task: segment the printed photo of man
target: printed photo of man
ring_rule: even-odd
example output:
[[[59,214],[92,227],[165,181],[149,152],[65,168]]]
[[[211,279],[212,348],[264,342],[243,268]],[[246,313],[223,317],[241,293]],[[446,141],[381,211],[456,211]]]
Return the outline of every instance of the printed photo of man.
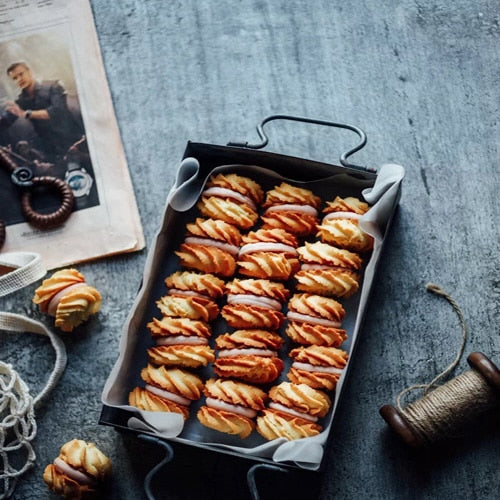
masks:
[[[8,77],[18,86],[21,91],[16,100],[6,102],[5,111],[0,119],[0,129],[8,128],[20,117],[27,119],[32,125],[41,142],[44,151],[49,161],[56,162],[64,158],[71,146],[82,139],[85,134],[83,124],[76,113],[72,113],[68,106],[66,90],[58,80],[40,81],[36,80],[30,67],[24,62],[13,62],[6,70]]]

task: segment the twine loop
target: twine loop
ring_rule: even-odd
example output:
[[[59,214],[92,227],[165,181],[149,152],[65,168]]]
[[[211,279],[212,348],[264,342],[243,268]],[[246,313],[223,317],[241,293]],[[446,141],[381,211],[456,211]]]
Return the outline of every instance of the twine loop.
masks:
[[[414,390],[423,389],[423,394],[426,395],[437,382],[446,377],[454,370],[460,361],[463,355],[467,339],[467,326],[462,311],[454,299],[440,287],[433,283],[429,283],[425,286],[427,290],[446,299],[456,312],[460,322],[462,335],[458,352],[454,360],[441,372],[428,383],[426,384],[415,384],[401,391],[397,398],[397,406],[400,411],[402,411],[402,406],[401,402],[404,397]]]

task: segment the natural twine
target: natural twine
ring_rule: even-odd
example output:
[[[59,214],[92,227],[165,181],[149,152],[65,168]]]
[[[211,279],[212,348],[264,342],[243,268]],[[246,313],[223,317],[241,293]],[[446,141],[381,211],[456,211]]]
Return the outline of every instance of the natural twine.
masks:
[[[427,442],[433,442],[445,437],[450,437],[456,434],[458,428],[475,417],[493,408],[497,399],[493,390],[479,373],[474,370],[463,373],[431,391],[438,381],[449,375],[457,366],[463,354],[467,338],[467,327],[462,313],[459,307],[452,297],[435,284],[430,283],[426,285],[427,290],[445,298],[451,305],[459,317],[462,331],[462,336],[458,353],[452,363],[427,384],[416,384],[402,391],[397,398],[397,407],[414,430]],[[401,402],[408,393],[418,389],[423,389],[424,396],[403,408]]]

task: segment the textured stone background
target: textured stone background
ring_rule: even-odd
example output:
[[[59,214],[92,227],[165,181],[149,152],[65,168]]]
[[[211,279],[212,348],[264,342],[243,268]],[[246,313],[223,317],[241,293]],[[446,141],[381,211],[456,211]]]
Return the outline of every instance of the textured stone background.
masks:
[[[377,282],[335,424],[325,473],[313,476],[298,474],[259,476],[262,498],[411,499],[497,499],[500,489],[498,415],[470,426],[471,434],[427,452],[411,452],[389,433],[378,413],[379,406],[393,402],[398,391],[416,382],[428,381],[454,358],[460,335],[458,320],[446,302],[426,292],[424,284],[433,280],[450,292],[461,306],[470,329],[466,352],[480,350],[500,364],[499,309],[500,288],[498,109],[500,92],[499,9],[497,1],[393,0],[340,2],[336,0],[249,0],[233,1],[91,0],[109,83],[149,247],[160,220],[165,199],[188,140],[223,144],[233,139],[257,140],[254,126],[269,114],[284,113],[359,125],[368,135],[368,146],[352,158],[355,162],[375,166],[394,161],[407,167],[402,199],[381,264]],[[147,251],[79,266],[88,280],[100,289],[104,297],[103,311],[72,336],[65,336],[70,364],[49,405],[38,412],[37,466],[20,481],[15,499],[50,498],[41,479],[43,468],[57,455],[60,445],[74,437],[95,441],[112,458],[114,477],[110,499],[143,499],[142,480],[163,453],[154,446],[98,425],[101,389],[116,358],[121,328],[138,288]],[[247,498],[245,474],[249,464],[236,459],[178,449],[175,460],[153,484],[158,498]],[[352,139],[349,134],[310,126],[284,123],[269,126],[271,151],[334,162]],[[36,392],[52,365],[52,351],[45,341],[32,336],[16,337],[2,333],[0,359],[12,362]],[[48,322],[30,304],[33,288],[0,299],[0,309],[28,314]],[[464,358],[456,373],[469,369]]]

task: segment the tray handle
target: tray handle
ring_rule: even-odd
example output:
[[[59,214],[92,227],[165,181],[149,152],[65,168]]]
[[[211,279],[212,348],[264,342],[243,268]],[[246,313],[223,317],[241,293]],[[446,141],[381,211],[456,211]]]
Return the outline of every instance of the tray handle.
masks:
[[[155,500],[155,497],[152,491],[151,483],[153,478],[167,463],[171,462],[174,457],[174,452],[171,446],[166,442],[160,439],[150,435],[144,434],[138,434],[139,438],[162,446],[165,450],[165,457],[156,465],[149,471],[144,480],[144,489],[148,500]]]
[[[155,500],[151,485],[154,476],[167,464],[173,460],[174,456],[174,451],[170,444],[163,440],[154,436],[140,433],[137,438],[162,446],[166,452],[164,458],[151,469],[147,474],[144,480],[144,490],[148,500]],[[252,500],[260,500],[260,496],[257,487],[255,475],[258,470],[263,469],[273,472],[289,473],[289,471],[284,468],[270,464],[258,463],[251,467],[247,472],[247,483]]]
[[[259,463],[254,465],[248,470],[247,475],[247,482],[249,490],[252,500],[260,500],[260,496],[257,487],[255,475],[258,470],[263,469],[267,469],[268,471],[272,471],[284,473],[289,473],[288,469],[270,464],[263,463]]]
[[[367,141],[366,135],[364,131],[356,126],[328,121],[282,114],[267,116],[256,128],[259,136],[262,142],[254,144],[246,142],[229,142],[228,146],[244,147],[254,149],[260,149],[264,147],[268,144],[269,140],[264,131],[264,125],[269,122],[275,120],[285,120],[309,123],[350,130],[356,133],[359,137],[360,141],[355,147],[340,155],[340,163],[345,167],[367,171],[375,172],[376,170],[372,168],[359,165],[348,162],[347,158],[364,147]]]

